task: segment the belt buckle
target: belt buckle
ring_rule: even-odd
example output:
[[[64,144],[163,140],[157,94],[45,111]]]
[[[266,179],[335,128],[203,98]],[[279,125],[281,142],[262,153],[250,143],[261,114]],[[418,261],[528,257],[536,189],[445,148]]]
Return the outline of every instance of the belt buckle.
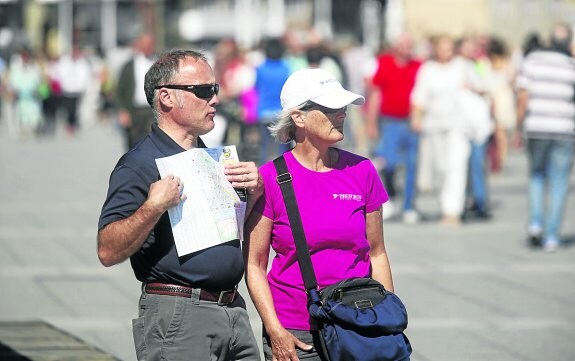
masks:
[[[221,291],[218,299],[217,304],[220,306],[226,305],[232,303],[235,298],[235,297],[237,290],[237,286],[233,288],[235,289],[225,291]],[[232,294],[231,301],[229,302],[223,302],[223,298],[230,293]]]

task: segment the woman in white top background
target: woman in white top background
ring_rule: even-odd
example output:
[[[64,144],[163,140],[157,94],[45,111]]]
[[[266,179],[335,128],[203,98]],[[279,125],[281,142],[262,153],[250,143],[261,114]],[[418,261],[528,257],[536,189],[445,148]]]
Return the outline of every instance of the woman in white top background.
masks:
[[[467,112],[461,100],[465,91],[473,88],[473,79],[469,65],[461,59],[454,57],[454,40],[447,36],[438,36],[432,40],[433,52],[433,58],[425,62],[419,70],[411,97],[411,124],[413,129],[421,133],[421,140],[422,152],[420,156],[420,166],[426,167],[434,189],[438,189],[442,223],[454,225],[459,224],[464,209],[465,195],[470,147],[470,125],[466,117]]]

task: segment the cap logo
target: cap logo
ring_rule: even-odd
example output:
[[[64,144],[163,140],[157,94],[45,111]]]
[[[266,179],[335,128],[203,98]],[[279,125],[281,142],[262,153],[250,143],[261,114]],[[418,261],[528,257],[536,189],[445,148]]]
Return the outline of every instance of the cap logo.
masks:
[[[338,81],[334,78],[331,79],[323,80],[319,82],[322,85],[328,84],[329,83],[336,82]]]

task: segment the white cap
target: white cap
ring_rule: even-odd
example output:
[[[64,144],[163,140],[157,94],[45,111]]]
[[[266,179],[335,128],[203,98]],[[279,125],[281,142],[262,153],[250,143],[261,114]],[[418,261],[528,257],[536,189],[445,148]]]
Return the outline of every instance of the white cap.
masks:
[[[308,101],[311,101],[322,106],[333,109],[337,109],[351,104],[362,105],[365,101],[364,97],[344,89],[338,80],[329,72],[323,69],[316,68],[314,69],[305,69],[299,70],[290,75],[283,86],[280,97],[281,103],[283,110],[294,108]]]

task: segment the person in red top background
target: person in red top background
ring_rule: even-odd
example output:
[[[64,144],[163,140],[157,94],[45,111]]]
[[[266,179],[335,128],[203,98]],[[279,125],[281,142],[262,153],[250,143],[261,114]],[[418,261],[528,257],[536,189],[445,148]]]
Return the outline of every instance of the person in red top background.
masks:
[[[390,50],[379,55],[377,68],[372,79],[369,97],[367,118],[368,134],[377,143],[373,151],[378,163],[382,164],[381,175],[391,200],[395,198],[397,194],[394,182],[397,165],[404,163],[405,169],[405,177],[403,211],[402,216],[405,223],[416,223],[420,218],[414,206],[416,171],[419,139],[418,134],[411,129],[409,120],[410,108],[410,95],[415,83],[416,75],[421,63],[413,57],[413,41],[410,35],[405,33],[398,36],[393,43]],[[390,200],[387,212],[384,212],[384,218],[389,218],[394,214],[393,204]]]

